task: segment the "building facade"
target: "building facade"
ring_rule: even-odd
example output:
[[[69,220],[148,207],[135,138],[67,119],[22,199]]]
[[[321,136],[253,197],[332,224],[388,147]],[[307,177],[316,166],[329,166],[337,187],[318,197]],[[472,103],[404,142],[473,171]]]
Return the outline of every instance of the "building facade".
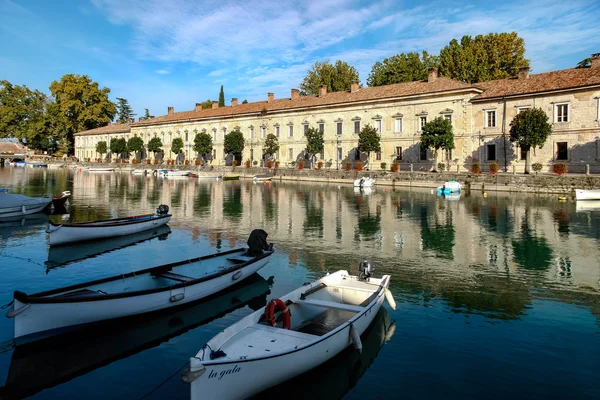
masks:
[[[202,131],[211,135],[214,149],[210,162],[214,165],[225,165],[223,143],[225,134],[235,130],[241,131],[246,139],[242,160],[260,161],[263,157],[264,140],[269,133],[279,138],[280,150],[273,156],[284,167],[293,165],[303,157],[306,144],[304,133],[311,127],[324,131],[325,150],[317,157],[335,168],[365,156],[356,152],[360,130],[368,124],[376,128],[381,137],[381,152],[369,156],[370,169],[378,169],[399,161],[402,170],[428,171],[434,168],[435,161],[433,152],[420,146],[421,126],[439,116],[451,120],[455,140],[455,149],[438,155],[438,161],[445,161],[449,169],[470,170],[473,161],[479,161],[484,172],[492,161],[509,170],[524,171],[525,153],[508,140],[511,121],[519,111],[535,107],[546,111],[554,131],[544,146],[531,153],[531,161],[541,163],[546,171],[556,162],[565,162],[571,172],[584,172],[587,164],[595,173],[600,171],[600,54],[594,54],[591,67],[556,71],[532,75],[525,69],[515,78],[471,84],[437,76],[437,70],[431,70],[426,81],[410,82],[363,89],[354,81],[350,91],[329,93],[323,86],[318,96],[300,96],[298,89],[292,89],[290,98],[277,99],[269,92],[266,101],[241,104],[234,97],[230,106],[220,107],[215,101],[212,108],[203,110],[199,103],[192,111],[176,112],[170,106],[166,115],[129,124],[115,124],[75,134],[75,156],[81,159],[97,159],[96,143],[114,138],[140,136],[146,145],[154,137],[161,138],[163,152],[156,157],[167,160],[176,158],[170,149],[173,139],[182,138],[184,145],[183,158],[194,161],[198,155],[193,151],[194,137]],[[155,158],[152,154],[139,154],[144,158]]]

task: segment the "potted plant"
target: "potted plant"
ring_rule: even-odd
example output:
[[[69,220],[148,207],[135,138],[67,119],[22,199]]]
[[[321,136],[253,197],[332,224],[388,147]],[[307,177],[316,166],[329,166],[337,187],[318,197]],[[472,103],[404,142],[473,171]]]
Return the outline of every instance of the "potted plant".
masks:
[[[439,171],[439,172],[443,172],[445,171],[445,167],[446,167],[445,163],[441,162],[439,162],[437,166]]]
[[[158,159],[154,159],[154,165],[157,165],[158,163]]]
[[[567,165],[563,163],[555,163],[553,166],[553,170],[556,174],[561,175],[567,173]]]
[[[274,166],[275,169],[278,169],[280,164],[280,163],[279,161],[275,161]]]
[[[497,163],[495,162],[493,162],[489,164],[489,170],[490,174],[497,174],[499,167]]]
[[[304,169],[305,164],[304,160],[301,160],[298,164],[298,169],[302,170],[303,169]]]
[[[245,166],[246,168],[250,168],[251,164],[251,162],[252,161],[248,160],[245,162]]]
[[[272,160],[268,160],[267,163],[267,168],[272,168],[273,166],[273,162]]]
[[[320,169],[318,170],[322,169],[323,165],[323,161],[319,161],[317,164],[317,169]]]
[[[393,163],[392,163],[391,167],[391,171],[394,172],[398,172],[400,168],[400,164],[395,162]]]
[[[345,165],[345,169],[346,171],[350,171],[352,167],[352,162],[348,161],[347,161]]]
[[[364,167],[363,163],[361,161],[357,161],[355,164],[355,169],[358,171],[362,171]]]
[[[475,174],[479,174],[481,171],[481,167],[479,162],[473,162],[471,168],[471,172]]]
[[[536,173],[536,175],[541,171],[543,167],[541,163],[534,163],[532,164],[532,168]]]
[[[387,166],[387,163],[385,162],[381,162],[380,166],[382,170],[386,170]]]

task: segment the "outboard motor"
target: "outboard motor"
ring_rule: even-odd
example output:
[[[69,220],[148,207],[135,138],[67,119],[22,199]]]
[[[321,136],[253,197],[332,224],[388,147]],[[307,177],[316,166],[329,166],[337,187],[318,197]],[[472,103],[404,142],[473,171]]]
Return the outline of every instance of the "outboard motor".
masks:
[[[162,204],[157,208],[157,214],[160,215],[164,215],[168,214],[169,210],[169,209],[168,205]]]
[[[260,229],[254,229],[251,233],[247,242],[248,246],[248,250],[246,251],[246,255],[254,257],[258,256],[262,254],[264,250],[270,250],[271,248],[267,242],[267,238],[268,234],[264,230]]]
[[[374,267],[372,263],[368,260],[362,260],[359,264],[359,277],[358,277],[360,281],[369,281],[369,279],[372,275],[374,271]]]

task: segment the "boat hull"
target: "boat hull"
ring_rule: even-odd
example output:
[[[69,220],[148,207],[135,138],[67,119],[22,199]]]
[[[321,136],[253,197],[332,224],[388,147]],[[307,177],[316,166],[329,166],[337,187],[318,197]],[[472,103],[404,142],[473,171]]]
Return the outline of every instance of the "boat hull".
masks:
[[[41,198],[32,198],[21,195],[14,195],[4,192],[0,194],[0,219],[4,218],[8,218],[21,216],[36,213],[44,210],[52,202],[52,198],[47,197]]]
[[[600,200],[600,190],[588,190],[576,189],[575,192],[576,196],[576,200]]]
[[[354,187],[358,187],[362,188],[367,187],[371,187],[373,186],[375,182],[373,179],[369,178],[359,178],[361,179],[356,179],[354,182]]]
[[[90,172],[113,172],[115,169],[116,168],[104,167],[89,167],[88,170]]]
[[[60,245],[70,243],[102,239],[133,234],[156,228],[166,224],[170,221],[170,215],[167,215],[129,224],[113,225],[94,225],[88,224],[79,226],[75,225],[68,225],[50,226],[48,230],[50,235],[49,241],[51,246]]]

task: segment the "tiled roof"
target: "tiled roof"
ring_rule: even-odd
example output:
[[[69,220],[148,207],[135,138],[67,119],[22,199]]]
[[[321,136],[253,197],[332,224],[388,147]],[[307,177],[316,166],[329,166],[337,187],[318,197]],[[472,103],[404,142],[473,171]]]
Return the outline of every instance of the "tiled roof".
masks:
[[[80,132],[75,134],[77,136],[87,135],[104,134],[114,133],[129,132],[131,124],[126,124],[120,123],[122,124],[112,124],[97,128],[85,131]]]
[[[8,155],[15,154],[25,154],[25,150],[26,151],[24,147],[17,143],[7,142],[0,142],[0,154]]]
[[[231,116],[239,114],[270,112],[295,109],[309,107],[326,106],[406,96],[411,96],[425,94],[432,94],[464,89],[479,90],[468,84],[447,78],[440,77],[431,82],[419,81],[402,83],[376,87],[361,88],[353,93],[348,91],[342,92],[330,92],[322,97],[314,96],[300,96],[293,99],[289,98],[277,99],[270,102],[265,101],[241,104],[234,107],[228,106],[215,109],[209,109],[178,112],[135,123],[134,126],[142,126],[192,119]]]
[[[582,87],[593,85],[600,85],[600,67],[594,68],[576,68],[529,75],[529,78],[523,79],[514,78],[482,82],[473,85],[485,91],[475,97],[472,101],[501,97],[536,93],[549,91]]]

